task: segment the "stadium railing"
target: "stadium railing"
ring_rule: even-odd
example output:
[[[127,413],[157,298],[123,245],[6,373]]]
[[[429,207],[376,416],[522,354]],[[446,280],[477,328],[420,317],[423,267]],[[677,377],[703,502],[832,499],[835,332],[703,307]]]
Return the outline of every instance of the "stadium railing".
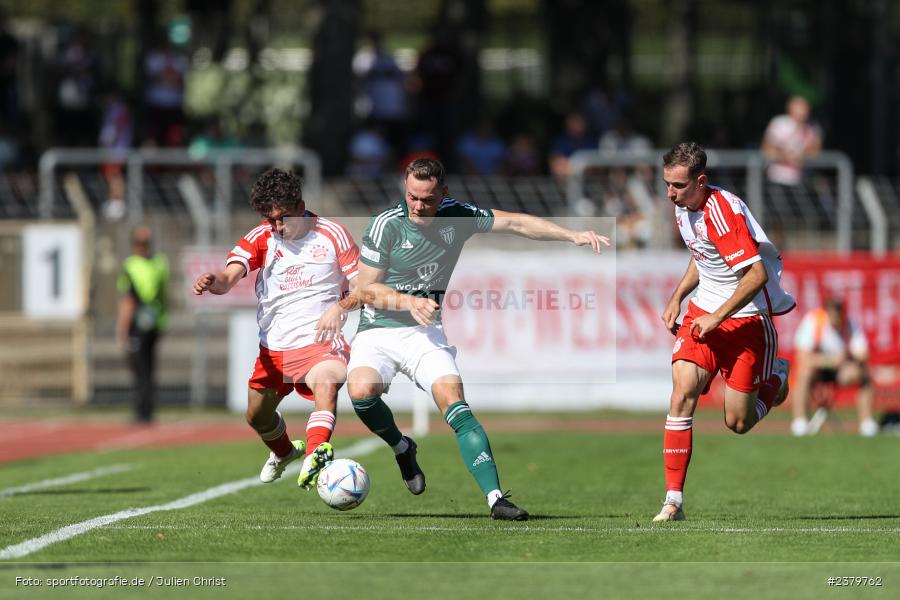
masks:
[[[834,151],[825,151],[806,161],[804,182],[788,191],[768,184],[765,176],[766,158],[756,150],[708,149],[708,171],[712,182],[737,194],[745,200],[756,218],[768,231],[783,236],[789,231],[793,243],[799,239],[796,234],[813,232],[812,243],[821,245],[822,234],[834,235],[833,248],[843,253],[865,247],[874,252],[883,252],[887,247],[887,221],[880,193],[863,179],[862,188],[855,182],[853,164],[845,153]],[[588,150],[578,151],[571,159],[571,174],[566,185],[566,196],[570,214],[582,214],[586,207],[595,207],[603,214],[607,199],[598,193],[597,180],[609,178],[612,173],[623,172],[631,183],[630,192],[638,204],[643,198],[662,198],[666,195],[662,177],[662,156],[666,150],[659,149],[641,153],[610,153]],[[648,214],[656,231],[673,231],[668,221],[668,212],[659,210],[661,202],[654,202]],[[854,192],[859,194],[859,205]]]

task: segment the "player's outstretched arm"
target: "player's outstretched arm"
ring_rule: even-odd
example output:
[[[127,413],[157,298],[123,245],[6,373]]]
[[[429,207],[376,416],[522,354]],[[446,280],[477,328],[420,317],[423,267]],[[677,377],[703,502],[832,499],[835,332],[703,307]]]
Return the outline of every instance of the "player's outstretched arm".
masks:
[[[563,227],[544,219],[523,213],[514,213],[498,210],[493,210],[494,220],[491,233],[509,233],[530,239],[542,241],[567,241],[579,246],[590,245],[594,253],[600,253],[602,247],[610,245],[609,239],[592,231],[577,231]]]
[[[404,311],[409,311],[418,324],[426,326],[431,325],[434,313],[439,307],[438,303],[429,298],[419,297],[399,292],[389,286],[382,283],[386,270],[373,267],[361,262],[359,266],[359,273],[356,278],[358,295],[362,302],[383,310]]]
[[[687,269],[678,285],[668,301],[661,317],[667,329],[675,336],[679,327],[677,320],[681,310],[681,304],[686,297],[696,288],[699,283],[699,273],[693,258],[691,258]]]
[[[221,295],[225,294],[245,275],[246,271],[245,267],[239,263],[231,263],[226,266],[224,271],[217,274],[210,272],[205,273],[199,276],[193,287],[193,293],[196,295],[201,295],[205,292],[209,292],[216,295]]]

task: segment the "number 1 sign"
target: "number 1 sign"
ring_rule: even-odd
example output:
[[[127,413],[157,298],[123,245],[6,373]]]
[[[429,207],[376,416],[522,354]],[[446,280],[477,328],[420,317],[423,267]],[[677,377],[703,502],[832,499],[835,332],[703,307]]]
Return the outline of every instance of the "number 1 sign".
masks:
[[[77,225],[29,225],[22,230],[22,267],[23,311],[26,316],[34,318],[75,318],[79,316],[83,302],[81,272],[82,263],[81,250],[81,233]]]

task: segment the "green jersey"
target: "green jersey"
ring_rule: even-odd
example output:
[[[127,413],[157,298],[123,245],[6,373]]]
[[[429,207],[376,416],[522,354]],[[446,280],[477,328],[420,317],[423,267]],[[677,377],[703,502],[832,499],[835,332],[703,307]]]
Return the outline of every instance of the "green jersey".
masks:
[[[450,198],[444,198],[435,218],[427,227],[416,226],[409,218],[405,201],[376,215],[370,220],[362,239],[360,261],[372,267],[385,270],[383,283],[402,293],[432,298],[440,305],[465,241],[475,233],[491,231],[494,220],[493,211],[468,204],[461,204]],[[376,328],[417,326],[416,322],[408,311],[393,311],[378,309],[368,305],[363,307],[358,331]],[[440,323],[440,309],[437,310],[434,323]]]

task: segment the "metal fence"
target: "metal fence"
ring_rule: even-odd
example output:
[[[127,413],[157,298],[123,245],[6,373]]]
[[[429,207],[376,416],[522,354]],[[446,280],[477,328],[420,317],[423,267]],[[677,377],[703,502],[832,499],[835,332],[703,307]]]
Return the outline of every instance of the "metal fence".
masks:
[[[712,183],[730,190],[744,199],[760,224],[784,237],[811,232],[818,243],[833,236],[832,247],[844,253],[862,247],[880,254],[887,250],[888,224],[880,195],[874,186],[867,185],[864,179],[862,189],[854,178],[853,164],[842,152],[826,151],[806,161],[804,182],[790,189],[767,182],[765,175],[766,159],[759,151],[709,149],[707,171]],[[608,215],[611,198],[603,193],[610,180],[621,179],[627,181],[627,194],[622,202],[645,215],[653,231],[671,231],[666,211],[659,210],[666,193],[662,177],[662,156],[666,150],[656,150],[644,153],[608,153],[584,150],[576,153],[570,161],[572,172],[567,184],[566,194],[570,213],[582,214],[586,207]],[[655,239],[658,244],[670,244],[670,235]]]

